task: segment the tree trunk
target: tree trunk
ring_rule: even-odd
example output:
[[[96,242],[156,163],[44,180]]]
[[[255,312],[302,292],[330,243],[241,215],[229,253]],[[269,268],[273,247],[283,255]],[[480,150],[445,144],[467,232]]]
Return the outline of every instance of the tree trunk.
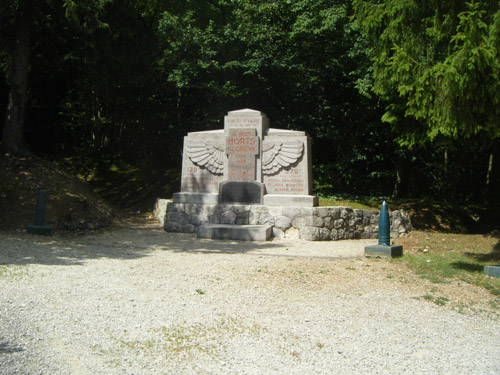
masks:
[[[31,35],[30,24],[28,20],[25,19],[17,23],[17,35],[12,55],[11,67],[10,86],[6,116],[2,135],[1,152],[15,155],[27,152],[23,133],[26,98],[29,64],[30,42]]]
[[[486,176],[486,184],[485,188],[486,194],[486,201],[487,205],[500,205],[500,198],[498,193],[500,186],[500,170],[498,161],[500,154],[498,151],[499,144],[500,142],[498,140],[492,142],[488,163],[487,171]]]
[[[407,196],[408,192],[408,170],[409,166],[404,156],[398,155],[396,162],[396,179],[393,190],[393,196],[399,198]]]

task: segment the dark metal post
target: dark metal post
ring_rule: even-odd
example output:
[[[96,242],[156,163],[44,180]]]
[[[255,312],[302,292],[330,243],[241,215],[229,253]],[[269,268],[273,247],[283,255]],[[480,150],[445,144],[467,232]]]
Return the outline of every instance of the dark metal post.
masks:
[[[51,229],[50,225],[45,225],[45,210],[46,206],[45,201],[44,194],[41,188],[38,193],[37,203],[35,211],[35,224],[29,224],[27,228],[28,233],[32,234],[51,235]]]
[[[399,257],[403,255],[403,247],[400,245],[390,245],[390,222],[387,203],[384,201],[382,205],[379,218],[379,222],[378,245],[365,246],[365,254],[370,255],[383,255],[391,257]]]
[[[38,193],[37,203],[35,211],[35,225],[39,226],[43,226],[45,221],[45,200],[43,192],[43,189],[40,189]]]
[[[384,201],[381,207],[379,218],[379,233],[378,244],[381,245],[386,246],[390,245],[390,221],[388,211],[387,203]]]

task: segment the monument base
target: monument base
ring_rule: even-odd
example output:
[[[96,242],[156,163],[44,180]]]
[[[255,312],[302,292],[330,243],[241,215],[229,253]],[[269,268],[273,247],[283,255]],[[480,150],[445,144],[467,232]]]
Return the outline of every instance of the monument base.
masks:
[[[500,265],[495,265],[497,266],[485,266],[484,269],[484,273],[487,275],[494,277],[500,277]]]
[[[217,224],[203,224],[198,227],[197,234],[197,238],[222,239],[226,239],[248,241],[266,241],[270,239],[272,235],[272,225],[239,225]]]
[[[283,206],[314,207],[318,205],[318,197],[310,195],[286,195],[270,194],[266,194],[263,198],[263,204],[270,206]]]
[[[173,203],[182,203],[205,204],[217,204],[219,199],[219,193],[199,193],[183,192],[173,193]]]
[[[277,206],[249,204],[245,205],[235,204],[209,204],[177,203],[164,199],[157,199],[154,211],[157,218],[168,232],[196,233],[199,226],[206,224],[248,225],[273,225],[273,235],[278,238],[294,238],[298,235],[299,239],[310,241],[318,241],[358,239],[378,239],[378,223],[379,212],[375,210],[363,210],[337,206],[325,207]],[[401,209],[390,213],[391,229],[391,238],[397,238],[403,236],[412,229],[409,215]]]
[[[27,231],[29,234],[42,235],[51,235],[51,226],[49,225],[33,225],[29,224],[27,227]]]
[[[368,255],[379,255],[391,257],[401,257],[403,254],[403,246],[399,245],[373,245],[371,246],[366,246],[365,249],[365,254]]]

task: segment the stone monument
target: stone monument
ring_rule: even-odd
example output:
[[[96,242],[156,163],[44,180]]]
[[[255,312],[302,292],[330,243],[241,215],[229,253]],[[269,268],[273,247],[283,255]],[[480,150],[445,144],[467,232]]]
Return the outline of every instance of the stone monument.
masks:
[[[181,192],[174,194],[174,203],[203,203],[207,204],[230,203],[276,205],[317,206],[317,197],[311,195],[312,185],[310,140],[305,132],[269,128],[269,121],[265,114],[251,109],[244,109],[230,112],[225,116],[224,129],[219,130],[188,133],[184,140],[183,158],[181,182]]]
[[[249,109],[230,111],[224,119],[224,129],[189,133],[184,138],[183,159],[180,192],[174,194],[173,201],[158,199],[155,212],[167,232],[197,233],[198,237],[208,238],[248,240],[267,240],[273,235],[277,237],[296,237],[306,240],[335,240],[365,238],[377,238],[379,213],[373,210],[354,210],[349,207],[316,207],[319,199],[312,195],[311,151],[310,140],[305,132],[269,128],[269,118],[261,112]],[[405,211],[393,211],[390,216],[392,236],[396,237],[412,229],[410,221]]]

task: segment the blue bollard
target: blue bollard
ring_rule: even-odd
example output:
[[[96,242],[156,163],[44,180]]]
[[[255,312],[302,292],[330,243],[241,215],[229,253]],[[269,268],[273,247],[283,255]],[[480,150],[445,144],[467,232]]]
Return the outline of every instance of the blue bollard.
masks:
[[[378,245],[365,246],[365,254],[370,255],[382,255],[392,257],[399,257],[403,255],[403,247],[399,245],[390,245],[390,222],[387,203],[384,201],[381,208],[379,219]]]

